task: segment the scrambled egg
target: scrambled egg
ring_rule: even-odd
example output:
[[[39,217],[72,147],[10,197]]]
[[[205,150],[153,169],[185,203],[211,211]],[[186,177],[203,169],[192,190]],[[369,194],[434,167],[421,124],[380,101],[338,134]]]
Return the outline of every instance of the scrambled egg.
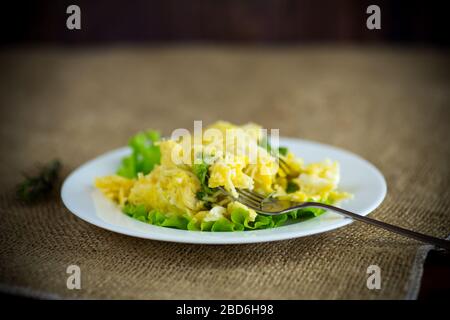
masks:
[[[129,179],[116,175],[112,176],[109,176],[96,179],[95,186],[101,190],[105,196],[116,202],[122,207],[126,202],[130,193],[130,191],[133,186],[135,182],[133,180]]]
[[[222,186],[237,198],[238,194],[236,188],[253,190],[266,195],[270,194],[282,200],[297,201],[324,201],[332,203],[347,198],[349,194],[337,191],[340,176],[338,163],[328,160],[318,163],[304,165],[303,161],[290,152],[286,156],[281,156],[291,169],[289,176],[279,168],[276,157],[259,145],[262,137],[261,127],[252,123],[241,126],[236,126],[228,122],[220,121],[208,127],[202,141],[196,141],[192,138],[182,137],[177,140],[160,140],[161,163],[145,176],[141,174],[135,179],[129,179],[118,176],[109,176],[96,179],[95,185],[108,197],[121,206],[128,202],[135,205],[144,205],[148,210],[156,209],[168,215],[187,214],[201,221],[214,221],[230,215],[235,207],[248,209],[251,222],[256,218],[256,212],[229,198],[219,198],[215,195],[211,196],[213,206],[208,210],[205,205],[205,200],[196,196],[202,188],[200,179],[192,171],[200,152],[208,166],[208,187],[213,189]]]
[[[202,206],[200,202],[196,197],[196,193],[200,188],[200,184],[198,178],[191,172],[174,167],[165,167],[161,165],[156,167],[151,173],[145,176],[139,175],[136,181],[130,191],[128,198],[129,202],[136,205],[144,205],[148,210],[155,209],[168,214],[175,214],[192,213],[200,210]]]

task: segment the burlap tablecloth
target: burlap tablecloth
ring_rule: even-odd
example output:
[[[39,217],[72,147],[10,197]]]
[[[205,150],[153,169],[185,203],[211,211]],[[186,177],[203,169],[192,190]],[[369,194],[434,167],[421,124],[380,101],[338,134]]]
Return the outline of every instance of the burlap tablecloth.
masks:
[[[173,128],[192,128],[193,120],[203,120],[206,124],[221,118],[239,123],[254,121],[268,128],[280,128],[282,135],[314,140],[348,149],[371,161],[385,174],[389,189],[386,201],[370,216],[435,236],[446,237],[450,231],[449,146],[449,121],[450,85],[448,52],[420,49],[306,47],[290,48],[222,48],[218,47],[126,48],[111,48],[86,49],[28,48],[3,50],[0,55],[1,73],[1,113],[0,290],[47,298],[202,298],[269,298],[283,299],[326,298],[360,298],[379,299],[416,298],[420,283],[424,253],[428,250],[416,242],[357,222],[332,232],[287,241],[245,245],[210,246],[167,243],[134,238],[106,231],[82,221],[65,209],[57,194],[47,202],[28,207],[15,201],[13,191],[22,171],[30,170],[37,162],[46,162],[58,156],[64,163],[64,176],[86,161],[109,150],[126,144],[128,137],[141,128],[156,128],[168,135]],[[82,290],[68,290],[66,268],[73,263],[81,267]],[[369,290],[366,286],[368,265],[379,265],[382,281],[380,290]]]

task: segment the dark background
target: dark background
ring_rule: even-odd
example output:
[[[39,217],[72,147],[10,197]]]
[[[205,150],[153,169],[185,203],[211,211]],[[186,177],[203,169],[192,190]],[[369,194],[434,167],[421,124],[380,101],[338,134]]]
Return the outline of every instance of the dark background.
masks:
[[[1,16],[1,29],[4,34],[2,44],[14,44],[35,43],[99,45],[119,42],[152,44],[157,43],[202,42],[252,44],[267,44],[332,42],[406,44],[447,47],[450,43],[446,25],[448,21],[447,1],[397,1],[373,0],[369,1],[347,0],[214,0],[138,0],[122,1],[102,0],[20,1],[2,3]],[[66,28],[66,7],[72,3],[81,7],[82,30],[72,32]],[[381,30],[370,30],[366,29],[367,6],[375,4],[381,7]]]

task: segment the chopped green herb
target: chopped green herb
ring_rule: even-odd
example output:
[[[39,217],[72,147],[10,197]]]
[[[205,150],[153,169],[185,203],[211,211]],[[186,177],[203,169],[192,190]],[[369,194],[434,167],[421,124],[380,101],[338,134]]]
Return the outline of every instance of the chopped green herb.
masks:
[[[206,192],[202,191],[198,191],[196,194],[196,198],[199,200],[203,200],[203,198],[207,196]]]
[[[193,170],[194,174],[198,177],[202,186],[202,191],[206,193],[206,194],[210,194],[211,190],[208,186],[208,172],[209,166],[204,162],[201,163],[193,165]]]
[[[299,190],[299,186],[295,183],[291,181],[289,181],[287,185],[286,190],[287,193],[291,193],[295,192]]]
[[[200,181],[201,185],[201,189],[199,193],[197,193],[197,197],[202,197],[199,199],[202,199],[207,196],[213,194],[214,190],[209,187],[208,184],[209,174],[208,169],[209,171],[209,165],[205,162],[204,161],[201,163],[197,163],[193,165],[193,171]]]
[[[288,148],[286,147],[280,147],[278,148],[279,154],[280,154],[284,156],[287,156],[288,152]]]
[[[259,146],[265,149],[270,153],[272,151],[272,147],[271,146],[268,138],[265,134],[259,142]]]
[[[208,210],[212,208],[212,204],[208,196],[211,196],[215,191],[215,190],[209,187],[208,184],[209,174],[208,169],[209,171],[209,166],[204,160],[202,163],[194,164],[193,167],[193,171],[200,181],[201,185],[201,190],[196,193],[197,200],[198,199],[204,201],[204,207]]]

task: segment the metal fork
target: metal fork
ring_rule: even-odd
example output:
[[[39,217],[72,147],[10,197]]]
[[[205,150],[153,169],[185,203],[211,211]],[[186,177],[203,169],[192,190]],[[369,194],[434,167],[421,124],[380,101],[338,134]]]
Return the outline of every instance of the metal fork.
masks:
[[[430,236],[406,229],[364,216],[362,216],[344,209],[334,206],[317,202],[304,202],[293,205],[289,202],[278,200],[269,196],[264,196],[249,190],[240,189],[236,189],[239,196],[236,197],[222,187],[218,188],[225,194],[229,196],[234,200],[243,204],[249,208],[264,215],[278,215],[304,208],[318,208],[330,210],[349,218],[370,224],[395,233],[443,248],[450,250],[450,241]]]

